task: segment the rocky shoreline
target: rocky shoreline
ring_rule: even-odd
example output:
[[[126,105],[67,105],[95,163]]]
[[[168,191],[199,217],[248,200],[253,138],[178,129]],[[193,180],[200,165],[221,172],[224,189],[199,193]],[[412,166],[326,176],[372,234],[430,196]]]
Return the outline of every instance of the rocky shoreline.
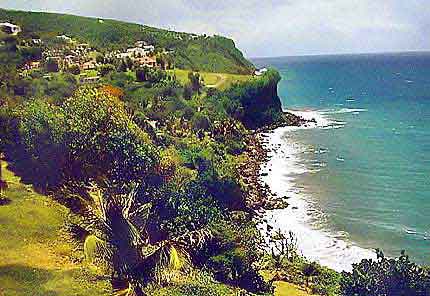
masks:
[[[289,205],[287,201],[288,197],[284,196],[279,196],[272,192],[268,184],[260,179],[268,173],[261,173],[261,168],[264,163],[268,162],[270,149],[266,148],[268,143],[268,137],[265,133],[275,130],[277,128],[287,126],[305,126],[317,122],[313,119],[311,120],[307,120],[302,117],[295,115],[291,113],[285,112],[282,120],[260,129],[249,135],[246,141],[247,147],[246,153],[247,159],[239,168],[239,172],[243,182],[245,185],[247,194],[246,199],[248,207],[252,209],[258,213],[266,210],[281,209],[285,208]]]

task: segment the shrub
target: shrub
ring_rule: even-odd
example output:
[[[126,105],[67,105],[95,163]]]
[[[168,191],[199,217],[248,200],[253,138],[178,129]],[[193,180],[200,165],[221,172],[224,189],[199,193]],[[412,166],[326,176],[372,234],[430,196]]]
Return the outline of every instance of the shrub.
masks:
[[[136,125],[128,116],[122,103],[115,97],[105,92],[92,89],[82,89],[73,97],[68,99],[59,107],[40,101],[33,101],[18,109],[16,113],[19,120],[19,133],[15,141],[15,146],[8,152],[14,155],[16,160],[20,159],[26,161],[20,166],[38,179],[33,181],[46,188],[55,188],[66,179],[85,182],[102,177],[124,184],[141,179],[152,173],[154,167],[158,159],[158,155],[150,140],[149,136]]]
[[[210,120],[207,116],[200,113],[195,113],[191,119],[192,126],[194,130],[198,131],[199,130],[209,130],[211,126],[211,124]]]
[[[409,260],[409,258],[403,250],[400,257],[391,259],[385,257],[381,250],[377,250],[377,260],[364,259],[358,264],[353,264],[353,271],[349,273],[345,272],[342,273],[342,279],[340,284],[341,288],[341,294],[347,296],[384,296],[388,295],[415,296],[419,296],[430,295],[430,276],[429,272]]]
[[[99,70],[100,71],[100,75],[104,77],[105,76],[106,76],[111,72],[115,71],[115,69],[114,65],[110,64],[105,64],[107,65],[102,65]]]
[[[80,73],[80,69],[78,65],[71,65],[68,69],[69,72],[74,75],[79,75]]]
[[[57,61],[53,59],[48,59],[46,62],[45,67],[47,72],[58,72],[59,70],[59,65]]]

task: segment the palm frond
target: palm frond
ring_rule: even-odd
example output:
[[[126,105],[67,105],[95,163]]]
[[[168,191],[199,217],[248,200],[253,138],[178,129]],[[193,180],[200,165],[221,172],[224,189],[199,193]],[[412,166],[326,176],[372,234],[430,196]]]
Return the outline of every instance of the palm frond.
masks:
[[[90,235],[88,236],[87,236],[84,242],[84,249],[85,259],[90,263],[94,263],[96,262],[98,258],[102,258],[106,257],[107,250],[107,246],[106,242],[94,235]]]
[[[184,248],[189,249],[199,249],[203,247],[207,242],[213,238],[213,234],[212,233],[209,229],[204,228],[196,230],[192,231],[191,231],[184,234],[173,239],[171,240],[176,244],[180,245]]]

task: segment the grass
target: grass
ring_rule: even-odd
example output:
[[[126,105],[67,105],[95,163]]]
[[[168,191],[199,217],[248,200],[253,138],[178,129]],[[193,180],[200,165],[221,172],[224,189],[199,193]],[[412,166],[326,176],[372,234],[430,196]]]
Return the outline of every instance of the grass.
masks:
[[[204,81],[206,87],[214,87],[218,89],[223,90],[227,89],[231,84],[235,82],[246,81],[253,78],[251,75],[243,75],[235,74],[221,73],[203,72],[199,72]],[[181,83],[185,84],[189,82],[188,75],[191,70],[174,69],[176,70],[168,70],[168,73],[175,74],[177,78]]]
[[[80,264],[82,254],[75,251],[72,245],[63,238],[62,230],[69,210],[43,195],[36,193],[27,185],[22,184],[19,178],[6,169],[6,165],[3,161],[3,177],[8,183],[8,189],[3,193],[11,202],[7,205],[0,206],[0,296],[27,296],[92,295],[109,295],[110,285],[96,270],[91,270]]]
[[[280,281],[275,283],[275,296],[310,296],[314,294],[309,294],[305,289],[299,286],[286,282]]]

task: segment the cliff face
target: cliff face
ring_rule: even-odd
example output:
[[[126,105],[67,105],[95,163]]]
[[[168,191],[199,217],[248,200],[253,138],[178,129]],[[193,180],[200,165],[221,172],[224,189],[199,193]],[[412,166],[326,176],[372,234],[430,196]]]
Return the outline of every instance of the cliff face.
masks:
[[[263,126],[272,124],[282,118],[282,108],[281,101],[278,95],[277,86],[281,78],[277,71],[271,69],[261,76],[250,81],[234,86],[228,91],[227,95],[233,100],[240,102],[242,109],[241,114],[239,118],[246,127],[251,129],[255,129]]]

